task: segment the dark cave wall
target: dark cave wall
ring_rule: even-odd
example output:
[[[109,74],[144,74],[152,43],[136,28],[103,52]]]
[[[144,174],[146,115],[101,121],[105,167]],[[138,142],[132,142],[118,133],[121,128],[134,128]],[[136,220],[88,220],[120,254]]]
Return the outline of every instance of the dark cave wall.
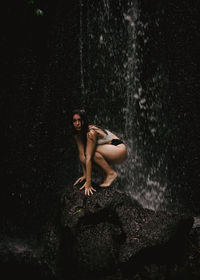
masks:
[[[198,186],[199,184],[199,170],[198,166],[199,156],[199,116],[199,94],[200,82],[200,77],[198,69],[199,45],[199,15],[199,8],[193,0],[190,4],[186,1],[178,1],[175,5],[172,1],[168,7],[168,15],[166,19],[169,26],[169,31],[167,32],[168,42],[167,46],[170,85],[169,89],[172,94],[170,106],[171,110],[171,121],[174,125],[174,133],[173,144],[170,153],[173,155],[172,158],[171,166],[176,166],[175,172],[172,172],[176,183],[183,186],[183,194],[191,197],[191,202],[196,208],[197,213],[200,211],[198,200],[200,194]],[[178,194],[181,195],[182,189],[181,187]]]
[[[26,231],[36,229],[51,213],[52,205],[55,205],[60,188],[55,186],[57,170],[64,170],[66,178],[70,178],[74,164],[71,160],[70,164],[61,168],[63,164],[71,159],[69,152],[74,149],[68,146],[71,144],[69,119],[70,110],[80,100],[79,53],[79,7],[78,3],[71,4],[64,1],[59,1],[52,3],[45,1],[37,1],[34,6],[25,1],[19,3],[5,4],[4,31],[1,41],[2,48],[1,57],[4,73],[1,94],[3,113],[3,133],[5,144],[3,148],[4,155],[2,164],[3,168],[4,184],[1,190],[2,207],[5,230],[12,233],[12,227],[19,225]],[[34,12],[35,7],[39,8],[44,12],[43,16],[36,16]]]
[[[168,40],[167,48],[170,83],[170,91],[172,92],[172,96],[170,105],[171,109],[172,122],[174,122],[175,132],[175,136],[173,140],[177,150],[172,149],[170,153],[174,155],[172,162],[172,166],[176,162],[176,171],[175,175],[178,183],[178,181],[187,188],[192,190],[191,197],[199,212],[198,196],[200,195],[198,186],[199,184],[199,170],[198,166],[199,156],[199,115],[199,96],[200,77],[198,69],[199,45],[199,8],[196,2],[179,1],[174,4],[172,0],[168,7],[168,15],[166,19],[169,30],[167,34]]]
[[[159,143],[154,142],[146,127],[148,115],[146,115],[146,120],[139,120],[139,123],[145,126],[140,128],[142,137],[142,143],[147,142],[148,149],[145,150],[145,157],[147,161],[151,161],[161,156],[164,150],[167,166],[166,175],[171,183],[172,193],[173,197],[178,197],[199,214],[199,208],[198,199],[200,194],[198,186],[199,184],[198,167],[199,155],[199,120],[199,73],[198,69],[199,45],[199,18],[198,20],[199,9],[195,1],[190,2],[184,1],[168,1],[168,3],[162,3],[158,1],[141,1],[141,15],[143,23],[148,22],[148,26],[145,32],[147,40],[146,45],[142,45],[143,67],[141,79],[147,95],[150,100],[155,96],[151,93],[156,91],[157,81],[152,81],[158,66],[162,77],[162,81],[160,91],[158,98],[161,98],[163,107],[160,113],[159,123],[166,125],[159,130],[161,136],[157,139]]]

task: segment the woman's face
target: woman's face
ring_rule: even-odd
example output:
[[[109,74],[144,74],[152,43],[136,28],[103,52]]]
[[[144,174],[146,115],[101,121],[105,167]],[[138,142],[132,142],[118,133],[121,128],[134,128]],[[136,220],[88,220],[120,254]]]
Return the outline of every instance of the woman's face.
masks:
[[[74,114],[73,117],[73,125],[75,129],[75,130],[80,131],[81,131],[82,125],[82,121],[80,115],[76,114]]]

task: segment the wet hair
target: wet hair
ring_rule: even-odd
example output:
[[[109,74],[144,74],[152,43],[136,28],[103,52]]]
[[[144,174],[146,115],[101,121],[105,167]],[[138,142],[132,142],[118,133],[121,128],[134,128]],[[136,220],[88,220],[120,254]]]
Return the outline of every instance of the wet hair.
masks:
[[[72,111],[72,122],[73,122],[73,117],[76,113],[77,114],[80,116],[81,120],[81,132],[76,131],[73,125],[73,123],[72,124],[73,129],[73,133],[74,135],[80,133],[85,137],[83,138],[85,138],[88,131],[88,121],[86,113],[84,109],[76,109]]]

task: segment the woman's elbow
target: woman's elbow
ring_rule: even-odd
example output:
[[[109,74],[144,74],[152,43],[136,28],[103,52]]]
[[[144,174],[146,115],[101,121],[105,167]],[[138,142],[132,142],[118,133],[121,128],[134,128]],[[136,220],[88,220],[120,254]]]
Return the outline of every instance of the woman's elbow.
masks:
[[[86,155],[86,159],[85,157],[86,163],[92,162],[91,161],[92,157],[90,155]]]
[[[85,155],[79,155],[79,159],[81,163],[85,164],[86,163],[86,159]]]

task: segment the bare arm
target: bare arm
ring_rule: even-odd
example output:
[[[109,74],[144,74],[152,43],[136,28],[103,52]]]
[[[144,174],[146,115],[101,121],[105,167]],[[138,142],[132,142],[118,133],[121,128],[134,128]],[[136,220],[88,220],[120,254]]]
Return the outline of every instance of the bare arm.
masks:
[[[91,130],[91,131],[87,133],[87,137],[86,154],[86,182],[81,189],[85,188],[85,194],[91,195],[90,194],[90,193],[93,194],[93,192],[91,192],[96,190],[91,186],[91,182],[92,164],[92,158],[95,151],[96,143],[97,138],[96,133],[94,130]]]
[[[78,184],[78,183],[83,181],[86,177],[86,170],[84,162],[85,164],[85,151],[83,142],[81,138],[79,137],[81,136],[75,135],[75,139],[78,149],[79,153],[79,157],[82,167],[83,172],[83,176],[82,176],[76,180],[76,183],[75,181],[74,185]]]
[[[87,138],[86,155],[86,181],[90,184],[91,184],[91,180],[92,164],[92,158],[95,151],[96,143],[96,132],[93,130],[87,134]]]

